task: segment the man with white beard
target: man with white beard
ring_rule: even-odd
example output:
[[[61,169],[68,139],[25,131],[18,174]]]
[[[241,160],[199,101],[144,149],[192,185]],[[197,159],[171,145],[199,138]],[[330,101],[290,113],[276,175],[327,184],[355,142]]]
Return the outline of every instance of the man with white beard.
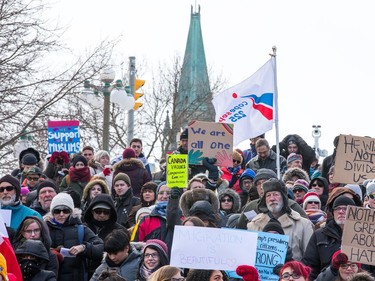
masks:
[[[11,210],[11,222],[10,227],[15,230],[17,229],[25,217],[30,216],[36,216],[42,219],[42,217],[39,213],[32,209],[23,205],[20,201],[20,191],[21,189],[19,180],[8,174],[0,178],[0,199],[1,209]]]
[[[268,179],[263,185],[264,194],[259,203],[258,208],[259,214],[253,218],[253,220],[247,224],[247,230],[262,231],[271,218],[277,219],[280,223],[284,231],[285,235],[289,236],[289,245],[292,250],[293,258],[294,260],[301,261],[302,258],[310,238],[313,233],[313,225],[310,220],[304,218],[298,213],[292,210],[288,205],[288,200],[286,187],[284,183],[277,179]]]

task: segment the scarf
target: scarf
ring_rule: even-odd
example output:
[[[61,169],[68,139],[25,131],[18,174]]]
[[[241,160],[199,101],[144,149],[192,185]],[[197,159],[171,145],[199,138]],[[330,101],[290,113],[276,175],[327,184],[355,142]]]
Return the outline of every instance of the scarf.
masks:
[[[139,270],[140,275],[144,280],[148,280],[150,276],[155,270],[152,270],[145,267],[144,263],[143,262],[140,268],[140,272]]]
[[[163,201],[161,202],[157,202],[156,206],[155,204],[154,212],[156,212],[156,213],[164,218],[166,218],[167,207],[168,201]]]
[[[241,168],[241,166],[238,166],[234,168],[232,167],[227,167],[227,169],[232,175],[236,175],[239,171]]]
[[[91,177],[90,171],[88,166],[86,166],[83,168],[77,169],[73,167],[70,167],[69,170],[69,175],[72,183],[73,182],[89,182]]]

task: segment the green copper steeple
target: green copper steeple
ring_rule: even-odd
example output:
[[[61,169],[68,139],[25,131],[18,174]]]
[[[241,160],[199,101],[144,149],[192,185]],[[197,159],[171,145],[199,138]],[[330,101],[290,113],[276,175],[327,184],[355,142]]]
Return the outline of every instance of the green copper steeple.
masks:
[[[200,6],[198,6],[198,12],[193,12],[193,6],[191,9],[191,19],[185,53],[178,90],[176,105],[176,113],[181,116],[180,122],[181,126],[186,126],[188,122],[192,120],[209,121],[214,121],[214,109],[211,101],[212,99],[212,94],[210,87],[205,55],[200,19]]]

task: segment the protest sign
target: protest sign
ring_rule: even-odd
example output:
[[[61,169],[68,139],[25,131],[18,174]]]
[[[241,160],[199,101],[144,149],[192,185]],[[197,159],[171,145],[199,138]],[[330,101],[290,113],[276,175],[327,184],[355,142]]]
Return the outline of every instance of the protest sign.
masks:
[[[346,219],[343,232],[342,243],[341,250],[348,256],[348,260],[352,262],[358,262],[364,264],[375,265],[375,209],[364,208],[353,206],[347,206]]]
[[[235,270],[238,265],[245,264],[254,266],[255,262],[256,244],[258,234],[254,232],[233,229],[200,227],[180,226],[175,226],[173,241],[171,252],[171,265],[177,267],[198,269],[219,270]]]
[[[203,157],[216,158],[217,160],[215,165],[227,167],[233,167],[233,160],[232,156],[233,152],[233,124],[197,121],[193,121],[189,123],[188,135],[189,134],[188,142],[189,160],[189,164],[200,165],[202,164]]]
[[[167,156],[167,186],[170,188],[174,187],[185,188],[187,187],[188,179],[188,155],[184,154],[173,154]]]
[[[273,273],[273,269],[276,265],[280,264],[284,264],[288,247],[289,237],[285,235],[276,234],[264,232],[258,232],[258,238],[256,258],[255,266],[259,273],[260,280],[279,280],[279,277]]]
[[[69,120],[67,121],[48,121],[48,153],[51,154],[55,151],[59,152],[64,151],[68,153],[78,153],[80,150],[80,143],[79,124],[79,120]]]
[[[361,184],[364,180],[375,178],[375,139],[371,138],[348,135],[340,135],[336,152],[334,178],[335,183],[336,182],[348,184],[350,183]]]

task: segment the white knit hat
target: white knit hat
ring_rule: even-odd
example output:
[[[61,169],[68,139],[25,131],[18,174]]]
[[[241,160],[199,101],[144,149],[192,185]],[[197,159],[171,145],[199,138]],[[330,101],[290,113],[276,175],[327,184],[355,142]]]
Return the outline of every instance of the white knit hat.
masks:
[[[74,207],[74,203],[72,198],[69,194],[62,192],[60,193],[59,193],[53,198],[50,206],[50,210],[52,211],[58,206],[64,206],[72,210],[73,212]]]
[[[371,180],[371,181],[367,183],[366,188],[366,193],[368,196],[373,193],[375,192],[375,180]]]

